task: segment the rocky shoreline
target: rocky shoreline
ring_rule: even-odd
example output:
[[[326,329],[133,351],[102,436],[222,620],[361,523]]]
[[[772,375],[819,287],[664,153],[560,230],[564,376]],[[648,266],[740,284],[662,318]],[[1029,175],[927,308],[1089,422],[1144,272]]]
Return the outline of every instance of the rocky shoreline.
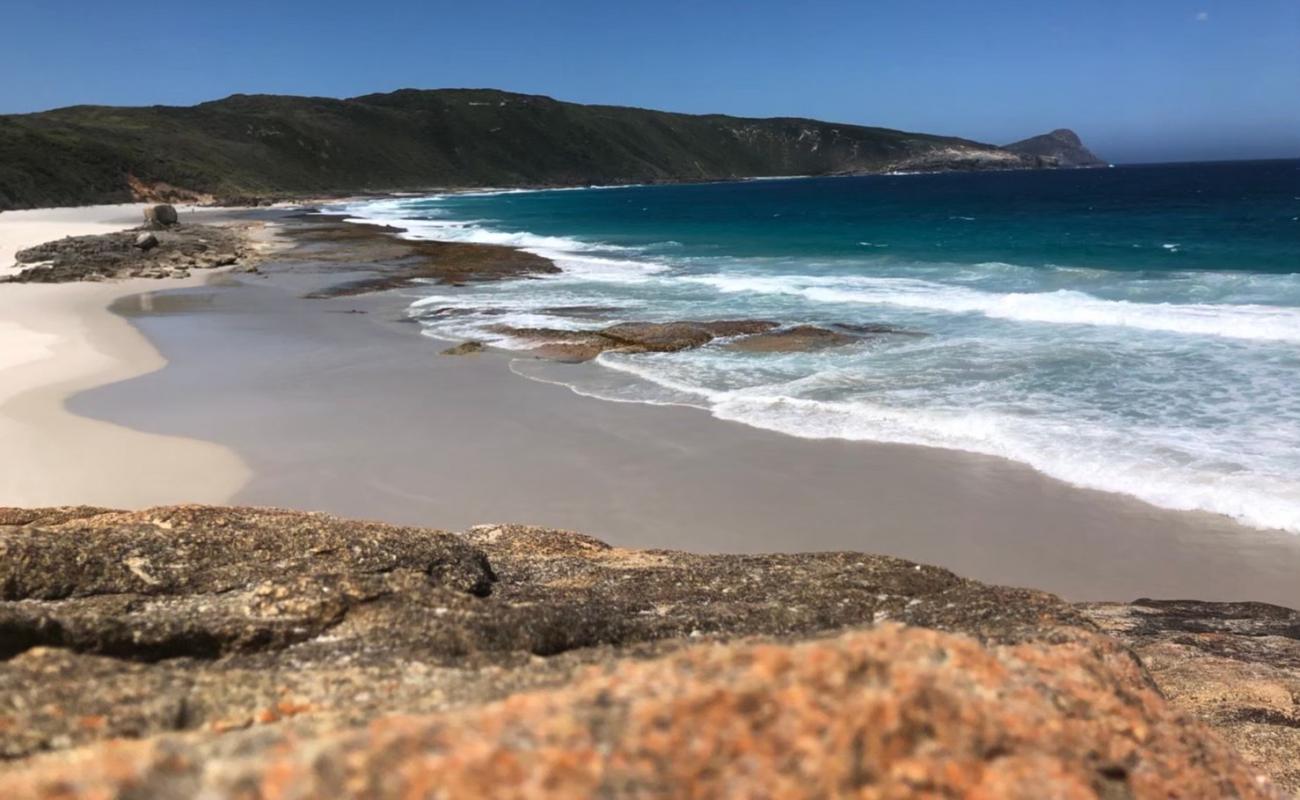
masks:
[[[16,274],[0,277],[0,283],[59,283],[75,281],[98,281],[126,278],[188,278],[193,271],[235,266],[253,272],[261,259],[258,249],[250,240],[251,223],[216,225],[181,223],[174,207],[164,204],[145,208],[145,224],[135,228],[111,233],[68,237],[44,243],[18,251],[15,257],[20,269]]]
[[[1281,797],[1300,788],[1300,613],[1268,604],[1153,601],[1071,604],[1047,593],[985,584],[911,561],[851,552],[735,556],[624,549],[567,530],[492,524],[454,533],[273,509],[171,506],[132,512],[86,507],[0,510],[0,797],[618,796],[679,795],[1091,797]],[[315,215],[289,220],[280,257],[302,269],[365,275],[305,295],[332,299],[429,280],[453,284],[545,274],[550,262],[512,248],[401,240],[389,229]],[[665,352],[707,346],[779,351],[839,346],[872,337],[925,335],[881,326],[806,326],[769,319],[615,323],[581,333],[541,328],[501,330],[545,358],[580,362],[607,350]],[[186,225],[159,231],[205,237],[209,226]],[[94,244],[53,244],[54,255],[115,240],[93,236]],[[592,308],[592,319],[612,318],[620,309]],[[467,342],[447,352],[464,355],[483,349]]]
[[[1300,614],[1265,604],[1154,603],[1070,605],[1047,593],[985,585],[900,559],[854,553],[735,556],[618,549],[577,533],[514,525],[480,526],[458,534],[278,510],[181,506],[126,512],[83,507],[0,511],[0,792],[16,797],[355,796],[611,796],[770,792],[807,798],[860,791],[867,796],[1126,797],[1275,797],[1300,786],[1295,698],[1300,695]]]
[[[400,238],[401,227],[352,222],[339,215],[303,213],[286,220],[284,235],[293,244],[277,256],[280,260],[350,265],[374,275],[347,280],[309,292],[305,297],[315,299],[346,297],[398,289],[421,282],[460,286],[477,282],[535,278],[561,271],[548,259],[511,246]],[[846,345],[882,336],[924,336],[919,332],[884,325],[838,324],[827,327],[758,319],[716,320],[626,321],[591,330],[494,325],[489,331],[522,343],[531,356],[566,363],[582,363],[610,350],[623,353],[676,352],[697,348],[717,341],[729,348],[750,352],[799,352]],[[593,307],[547,309],[541,313],[588,316],[595,320],[617,315],[622,309]],[[477,352],[483,343],[467,340],[465,349],[449,348],[448,355]],[[447,307],[424,312],[431,316],[469,313],[465,308]],[[473,310],[488,317],[497,311],[491,308]]]

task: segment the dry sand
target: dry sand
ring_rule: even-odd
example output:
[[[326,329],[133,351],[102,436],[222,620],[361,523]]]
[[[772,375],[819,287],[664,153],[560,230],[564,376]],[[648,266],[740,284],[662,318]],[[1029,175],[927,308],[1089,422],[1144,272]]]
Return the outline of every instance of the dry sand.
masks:
[[[254,472],[236,500],[453,529],[496,520],[571,527],[622,545],[740,552],[842,549],[884,553],[945,566],[980,580],[1042,588],[1075,599],[1128,600],[1143,596],[1267,601],[1300,607],[1300,536],[1249,529],[1217,516],[1161,510],[1130,498],[1075,488],[1011,461],[944,450],[853,442],[804,440],[715,420],[702,410],[604,402],[511,374],[509,355],[440,356],[446,344],[419,335],[416,325],[399,321],[408,300],[390,295],[304,301],[301,294],[343,277],[309,265],[153,297],[147,310],[130,298],[119,304],[172,363],[161,371],[74,397],[73,410],[145,430],[220,442],[236,450]],[[554,369],[596,370],[596,365],[554,365]]]
[[[220,502],[227,500],[246,482],[249,472],[235,453],[221,446],[180,437],[148,434],[70,414],[65,407],[67,396],[87,388],[148,373],[166,364],[155,348],[127,322],[107,309],[115,299],[159,288],[156,281],[134,280],[118,282],[47,285],[0,284],[0,436],[4,457],[0,459],[0,505],[94,504],[131,507],[183,501]],[[142,206],[126,205],[0,213],[0,271],[10,264],[14,251],[62,236],[109,232],[138,224]],[[169,288],[203,283],[202,276],[168,283]]]

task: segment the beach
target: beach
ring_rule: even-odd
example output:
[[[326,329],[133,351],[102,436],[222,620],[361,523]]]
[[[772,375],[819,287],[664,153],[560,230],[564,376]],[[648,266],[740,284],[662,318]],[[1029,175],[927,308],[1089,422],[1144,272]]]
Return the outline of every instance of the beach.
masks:
[[[68,404],[74,414],[173,440],[211,442],[238,456],[248,479],[219,499],[241,504],[281,506],[454,530],[489,522],[523,522],[579,530],[618,545],[723,552],[853,550],[886,554],[939,565],[980,580],[1045,589],[1076,600],[1151,597],[1300,603],[1293,575],[1300,564],[1300,539],[1289,533],[1246,528],[1214,514],[1163,510],[1124,496],[1076,488],[1008,460],[934,448],[798,438],[715,419],[699,409],[610,402],[579,396],[568,388],[522,377],[513,371],[549,374],[566,383],[593,364],[546,364],[501,351],[454,357],[439,354],[453,343],[430,339],[405,317],[409,290],[308,300],[303,296],[369,274],[338,259],[267,264],[259,276],[223,275],[204,285],[118,298],[112,307],[137,327],[168,363],[162,370],[76,394]]]
[[[1190,767],[1169,767],[1168,787],[1294,785],[1295,619],[1295,605],[1300,536],[1244,527],[1221,515],[1163,510],[1128,496],[1077,488],[1012,460],[938,448],[792,436],[719,419],[699,407],[604,401],[577,393],[606,367],[539,359],[522,352],[451,345],[408,316],[432,280],[472,281],[495,269],[517,278],[542,268],[535,259],[479,246],[402,245],[384,231],[285,210],[219,210],[199,216],[276,250],[183,278],[0,286],[4,338],[0,432],[7,456],[0,471],[0,581],[9,591],[0,655],[11,696],[0,785],[11,796],[190,792],[196,785],[221,797],[291,763],[307,777],[342,759],[384,780],[428,743],[423,726],[468,720],[455,746],[479,752],[483,712],[534,707],[514,723],[531,738],[554,725],[561,749],[599,713],[614,715],[595,726],[619,747],[627,698],[649,698],[646,715],[704,709],[681,727],[682,742],[718,728],[717,702],[746,726],[773,724],[766,708],[807,709],[809,731],[854,697],[918,708],[976,722],[945,728],[986,748],[981,730],[1025,730],[1022,750],[1041,746],[1043,728],[1074,731],[1052,752],[1098,754],[1133,727],[1162,764],[1186,742]],[[1041,695],[1043,724],[1022,725],[1023,701],[1024,686]],[[501,784],[498,773],[471,764],[475,797]],[[839,716],[874,731],[880,704]],[[789,680],[770,666],[804,664]],[[717,738],[730,760],[733,727]],[[1078,743],[1082,723],[1096,738]]]
[[[456,357],[439,354],[453,343],[425,337],[404,313],[415,295],[409,290],[310,299],[303,296],[372,274],[346,258],[352,243],[311,244],[321,259],[269,263],[258,276],[207,272],[185,280],[2,286],[5,366],[0,420],[7,448],[0,503],[11,505],[91,504],[129,508],[176,502],[227,503],[288,507],[454,530],[485,522],[526,522],[584,531],[619,545],[713,552],[867,551],[941,565],[980,580],[1045,589],[1076,600],[1190,597],[1297,604],[1300,537],[1247,528],[1210,513],[1165,511],[1129,497],[1077,488],[1005,459],[934,448],[800,438],[715,419],[700,409],[610,402],[581,396],[566,387],[601,367],[590,364],[552,364],[498,350]],[[79,225],[111,225],[100,210],[51,214]],[[208,212],[211,218],[261,218],[293,225],[283,212]],[[125,223],[132,208],[112,211]]]
[[[13,506],[94,505],[137,507],[170,502],[222,502],[249,478],[245,465],[235,453],[220,445],[188,438],[147,433],[69,413],[66,399],[87,388],[124,380],[162,368],[167,362],[138,330],[107,308],[117,299],[158,290],[157,280],[137,279],[116,282],[59,284],[6,284],[0,288],[0,438],[7,454],[0,467],[0,504]],[[0,269],[11,273],[13,252],[51,239],[108,232],[139,224],[142,205],[124,205],[0,213]],[[168,284],[170,289],[202,284],[207,276],[200,275]],[[183,396],[156,401],[184,403]]]

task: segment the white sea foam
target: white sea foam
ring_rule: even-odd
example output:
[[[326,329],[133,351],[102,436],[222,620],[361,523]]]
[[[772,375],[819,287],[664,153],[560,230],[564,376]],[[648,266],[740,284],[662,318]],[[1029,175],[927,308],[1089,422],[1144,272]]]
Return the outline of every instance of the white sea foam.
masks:
[[[650,255],[658,245],[633,248],[504,229],[497,220],[452,220],[426,198],[389,200],[345,209],[360,219],[401,225],[409,237],[510,245],[550,258],[563,272],[540,281],[498,283],[448,291],[433,288],[410,309],[433,336],[482,340],[523,351],[536,343],[491,331],[493,325],[579,330],[603,327],[609,320],[554,314],[553,308],[586,305],[636,309],[628,319],[671,319],[700,313],[765,315],[796,321],[835,321],[857,318],[853,306],[872,307],[871,318],[925,329],[932,337],[810,354],[752,357],[712,348],[678,354],[603,355],[568,386],[581,394],[618,401],[696,405],[722,418],[806,438],[842,438],[941,447],[1009,458],[1079,486],[1129,494],[1163,507],[1221,513],[1249,525],[1300,532],[1300,482],[1291,468],[1300,427],[1289,390],[1287,345],[1300,341],[1300,281],[1297,276],[1168,271],[1152,278],[1093,269],[1005,264],[910,264],[874,252],[851,261],[697,256]],[[516,370],[540,380],[557,381],[552,371]],[[1097,372],[1115,348],[1122,357]],[[1090,334],[1066,326],[1094,326]]]
[[[1044,323],[1123,327],[1154,331],[1265,341],[1300,342],[1300,308],[1256,305],[1145,303],[1103,299],[1078,291],[993,293],[915,279],[891,278],[725,275],[689,276],[682,280],[705,284],[724,292],[745,292],[798,295],[817,302],[880,305],[953,313],[977,313],[991,318]]]
[[[1167,509],[1205,511],[1226,515],[1247,525],[1300,532],[1300,483],[1280,475],[1234,474],[1173,464],[1136,449],[1114,431],[1094,430],[1076,421],[1015,419],[992,413],[889,408],[856,402],[837,402],[740,394],[715,399],[712,411],[716,417],[806,438],[835,438],[933,446],[999,456],[1025,463],[1048,475],[1082,487],[1131,495]]]
[[[346,211],[358,222],[400,223],[403,238],[499,245],[513,247],[547,258],[563,271],[563,278],[606,283],[642,283],[648,280],[648,276],[669,270],[669,265],[649,259],[617,258],[615,254],[634,254],[642,252],[643,248],[584,241],[569,237],[541,235],[525,231],[503,231],[489,227],[491,220],[464,220],[412,218],[413,213],[425,218],[437,210],[428,208],[426,201],[433,198],[423,198],[419,207],[413,207],[410,200],[387,200],[347,207]],[[487,193],[516,193],[536,190],[493,190]]]
[[[766,386],[730,391],[709,390],[666,374],[653,360],[601,356],[600,364],[662,387],[682,398],[681,404],[704,405],[717,418],[804,438],[867,441],[938,447],[1000,457],[1024,463],[1045,474],[1080,487],[1125,494],[1168,509],[1218,513],[1250,526],[1300,533],[1300,482],[1293,476],[1244,471],[1229,472],[1177,462],[1196,460],[1189,456],[1174,460],[1158,457],[1149,444],[1134,446],[1134,436],[1072,420],[956,409],[895,408],[859,401],[832,401],[793,397],[780,393],[793,386]],[[580,394],[601,397],[609,393],[573,386]],[[1185,435],[1183,444],[1193,453],[1199,446]]]

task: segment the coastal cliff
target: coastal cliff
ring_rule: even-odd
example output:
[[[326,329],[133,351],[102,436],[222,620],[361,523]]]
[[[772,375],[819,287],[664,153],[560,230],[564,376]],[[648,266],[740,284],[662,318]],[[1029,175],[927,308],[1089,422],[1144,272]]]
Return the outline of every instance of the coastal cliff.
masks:
[[[734,179],[761,176],[850,174],[875,172],[1038,168],[1052,165],[1035,155],[958,138],[797,118],[764,119],[671,113],[636,108],[573,104],[545,97],[490,90],[405,90],[346,99],[241,94],[191,107],[73,107],[33,114],[0,116],[0,209],[129,201],[217,200],[237,203],[304,194],[408,190],[455,186],[575,185]]]
[[[1296,789],[1294,709],[1282,702],[1299,690],[1300,615],[1272,606],[1071,605],[1047,593],[979,584],[941,569],[886,557],[849,553],[735,556],[618,549],[577,533],[514,525],[479,526],[459,534],[267,509],[178,506],[128,512],[94,508],[0,509],[0,756],[0,794],[9,797],[407,797],[694,795],[1088,797],[1281,797],[1265,775]],[[1205,714],[1204,693],[1225,680],[1235,685]]]

